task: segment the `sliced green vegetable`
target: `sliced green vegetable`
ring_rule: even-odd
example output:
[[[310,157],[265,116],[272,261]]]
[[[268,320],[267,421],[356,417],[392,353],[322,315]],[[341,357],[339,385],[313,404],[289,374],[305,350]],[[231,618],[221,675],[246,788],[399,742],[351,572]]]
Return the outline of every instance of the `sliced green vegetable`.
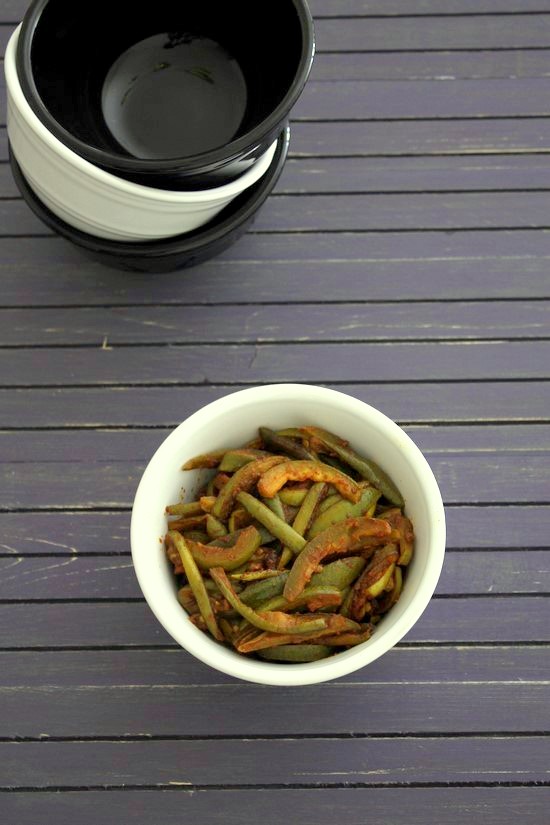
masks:
[[[256,484],[259,478],[268,470],[276,465],[284,462],[284,458],[277,456],[268,456],[249,463],[237,470],[219,493],[216,501],[211,511],[213,515],[222,520],[226,520],[229,516],[233,508],[234,502],[240,492],[252,489]]]
[[[339,559],[324,566],[321,571],[313,574],[310,581],[310,586],[318,586],[323,585],[334,586],[342,590],[350,586],[357,578],[366,566],[366,560],[360,556],[353,556]]]
[[[346,441],[327,431],[316,427],[305,427],[301,430],[307,435],[314,436],[343,461],[355,470],[364,478],[381,491],[385,498],[400,507],[404,507],[404,501],[395,484],[385,471],[376,463],[361,456],[351,449]]]
[[[370,486],[363,489],[359,501],[356,503],[344,500],[335,503],[329,508],[320,513],[311,526],[307,534],[308,541],[325,530],[333,524],[351,517],[367,515],[372,516],[377,502],[381,494],[376,488]]]
[[[320,644],[297,644],[295,645],[282,645],[275,647],[265,649],[259,652],[259,656],[264,659],[271,661],[292,662],[296,663],[301,662],[310,662],[322,659],[332,654],[332,648],[328,646]]]
[[[207,570],[213,567],[221,567],[226,570],[234,570],[246,563],[260,546],[261,538],[259,531],[252,525],[240,531],[235,543],[231,546],[218,544],[210,544],[206,545],[190,541],[188,547],[196,563],[202,568]]]
[[[309,633],[325,629],[328,625],[328,617],[319,617],[312,614],[306,618],[302,616],[290,616],[284,613],[276,611],[267,611],[257,612],[242,602],[233,589],[225,571],[221,568],[212,568],[210,574],[223,595],[235,610],[251,624],[267,632],[291,634],[289,635]]]
[[[281,435],[266,427],[260,427],[259,432],[266,447],[273,452],[283,453],[293,458],[309,460],[315,460],[315,456],[303,446],[300,442],[286,436]]]
[[[214,638],[222,642],[224,638],[218,627],[202,577],[198,569],[194,559],[186,543],[181,534],[176,531],[169,531],[167,535],[167,541],[173,544],[180,556],[184,570],[202,616],[208,629]]]
[[[219,470],[225,472],[233,472],[250,462],[270,454],[260,450],[245,448],[227,451],[224,455],[222,460],[219,465]]]
[[[237,494],[237,499],[242,506],[273,535],[295,552],[299,552],[306,544],[306,540],[289,525],[281,519],[276,516],[267,506],[253,496],[246,492],[242,492]]]
[[[353,479],[336,469],[317,461],[298,460],[294,461],[285,461],[265,471],[258,482],[258,490],[261,495],[269,498],[275,495],[288,481],[301,481],[310,480],[316,482],[325,482],[333,485],[343,497],[355,502],[359,500],[361,493],[361,489]]]
[[[324,482],[317,482],[312,485],[307,494],[292,524],[293,529],[302,536],[305,536],[316,509],[321,501],[326,492],[327,486]]]
[[[384,542],[391,532],[391,527],[386,521],[367,517],[354,517],[333,525],[310,541],[298,556],[291,569],[284,591],[285,598],[292,600],[300,594],[323,559],[330,556],[337,556],[348,555],[361,548],[375,546]]]

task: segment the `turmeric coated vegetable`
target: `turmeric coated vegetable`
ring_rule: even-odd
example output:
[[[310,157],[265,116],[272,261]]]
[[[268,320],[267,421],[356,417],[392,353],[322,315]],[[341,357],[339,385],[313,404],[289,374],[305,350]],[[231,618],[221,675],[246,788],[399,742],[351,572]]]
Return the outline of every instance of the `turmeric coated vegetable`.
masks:
[[[404,506],[403,498],[396,486],[388,475],[374,462],[366,459],[354,452],[344,440],[327,431],[314,427],[303,427],[303,432],[307,435],[312,436],[319,442],[324,445],[344,462],[354,469],[364,478],[376,486],[388,500],[400,507]]]
[[[355,502],[359,500],[361,493],[361,489],[354,480],[338,470],[316,461],[298,460],[296,461],[287,461],[272,467],[263,474],[258,483],[258,490],[262,496],[272,497],[289,481],[301,481],[310,480],[316,482],[326,482],[333,485],[341,494],[345,498]]]
[[[234,473],[234,474],[218,495],[217,500],[212,509],[212,514],[218,518],[223,519],[227,518],[231,512],[235,500],[239,492],[251,489],[265,472],[276,465],[284,462],[283,458],[279,456],[269,456],[248,463]]]
[[[285,598],[291,600],[297,597],[308,582],[322,560],[328,556],[336,556],[347,555],[362,547],[372,547],[382,543],[391,534],[391,529],[388,523],[380,519],[365,517],[355,517],[332,526],[312,539],[297,558],[289,574],[284,591]]]
[[[199,571],[183,537],[176,531],[170,531],[167,536],[167,540],[173,544],[180,555],[183,566],[191,588],[201,614],[211,634],[219,641],[223,640],[223,635],[219,629],[210,603],[210,600]]]
[[[200,470],[193,501],[166,505],[166,554],[177,580],[177,598],[192,624],[238,654],[280,663],[282,667],[323,659],[368,641],[382,616],[393,608],[406,584],[406,571],[414,553],[414,529],[395,484],[377,465],[352,450],[345,439],[315,426],[290,427],[279,432],[264,426],[259,428],[259,436],[246,444],[204,454],[188,460],[183,469]]]
[[[292,634],[302,634],[325,629],[328,625],[325,617],[310,618],[298,616],[291,616],[279,611],[267,611],[257,612],[242,602],[233,589],[225,571],[221,568],[214,568],[210,571],[212,577],[218,586],[222,594],[232,606],[236,610],[251,624],[265,631],[270,632]]]
[[[215,544],[204,545],[197,542],[189,541],[188,546],[191,553],[198,566],[206,570],[214,567],[221,567],[226,570],[234,570],[240,567],[249,560],[255,551],[259,548],[261,540],[260,534],[256,528],[251,525],[241,531],[233,546],[223,546]]]

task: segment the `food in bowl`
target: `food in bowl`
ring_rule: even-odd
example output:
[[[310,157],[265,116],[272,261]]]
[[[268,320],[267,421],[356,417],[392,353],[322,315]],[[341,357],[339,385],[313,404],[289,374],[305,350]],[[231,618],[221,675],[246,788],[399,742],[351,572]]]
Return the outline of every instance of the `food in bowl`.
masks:
[[[405,502],[393,481],[377,464],[354,451],[344,438],[316,426],[299,426],[275,430],[260,426],[257,438],[243,446],[199,455],[187,461],[181,469],[208,471],[209,478],[192,501],[167,505],[166,553],[178,580],[178,599],[195,626],[238,653],[280,663],[301,663],[321,660],[369,640],[380,620],[400,599],[405,571],[413,556],[414,528],[405,511]]]

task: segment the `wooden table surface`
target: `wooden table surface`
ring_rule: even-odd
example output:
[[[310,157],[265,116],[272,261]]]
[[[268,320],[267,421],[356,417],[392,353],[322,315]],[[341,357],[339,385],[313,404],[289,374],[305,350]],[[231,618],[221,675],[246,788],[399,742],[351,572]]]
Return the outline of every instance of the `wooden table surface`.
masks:
[[[249,233],[221,256],[190,271],[148,277],[115,271],[91,262],[36,220],[19,196],[7,163],[4,80],[0,81],[0,473],[0,820],[7,825],[110,825],[114,823],[272,825],[276,823],[418,825],[542,825],[550,821],[550,547],[550,0],[311,0],[319,45],[311,78],[293,113],[290,156],[282,176]],[[395,649],[362,671],[325,685],[286,690],[237,682],[193,660],[163,631],[142,599],[132,568],[128,535],[131,500],[146,461],[171,428],[202,405],[243,386],[291,380],[331,386],[367,401],[398,421],[425,452],[443,492],[448,522],[448,550],[437,593],[419,623]],[[0,0],[1,48],[26,8],[25,0]]]

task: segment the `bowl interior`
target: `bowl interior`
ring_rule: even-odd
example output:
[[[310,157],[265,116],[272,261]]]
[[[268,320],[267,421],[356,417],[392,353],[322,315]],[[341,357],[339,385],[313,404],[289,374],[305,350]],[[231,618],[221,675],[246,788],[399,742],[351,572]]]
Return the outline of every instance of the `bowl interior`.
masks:
[[[165,0],[144,4],[98,0],[93,4],[78,4],[70,0],[51,0],[43,6],[31,36],[30,59],[31,73],[38,97],[49,114],[63,129],[89,146],[132,158],[156,160],[193,156],[216,149],[250,132],[277,107],[291,89],[303,55],[302,25],[294,2],[278,0],[276,15],[251,2],[228,3],[217,0],[180,4]]]
[[[273,684],[304,684],[335,678],[365,665],[393,646],[412,626],[427,605],[438,579],[443,559],[445,535],[443,506],[438,488],[428,464],[414,443],[398,426],[374,409],[341,393],[318,387],[299,385],[278,385],[241,391],[214,402],[185,421],[163,443],[148,465],[137,492],[132,515],[132,551],[136,572],[145,597],[159,620],[173,637],[198,658],[223,671],[245,679]],[[406,501],[405,513],[413,520],[416,537],[414,558],[408,569],[401,598],[381,622],[370,640],[362,645],[314,663],[287,666],[252,660],[226,649],[207,637],[190,623],[175,598],[176,584],[163,550],[162,537],[166,531],[165,506],[182,498],[191,500],[204,481],[204,471],[182,472],[179,467],[191,456],[221,448],[241,445],[256,434],[258,426],[266,425],[275,429],[303,424],[319,425],[349,439],[352,446],[378,463],[388,472],[400,489]]]

